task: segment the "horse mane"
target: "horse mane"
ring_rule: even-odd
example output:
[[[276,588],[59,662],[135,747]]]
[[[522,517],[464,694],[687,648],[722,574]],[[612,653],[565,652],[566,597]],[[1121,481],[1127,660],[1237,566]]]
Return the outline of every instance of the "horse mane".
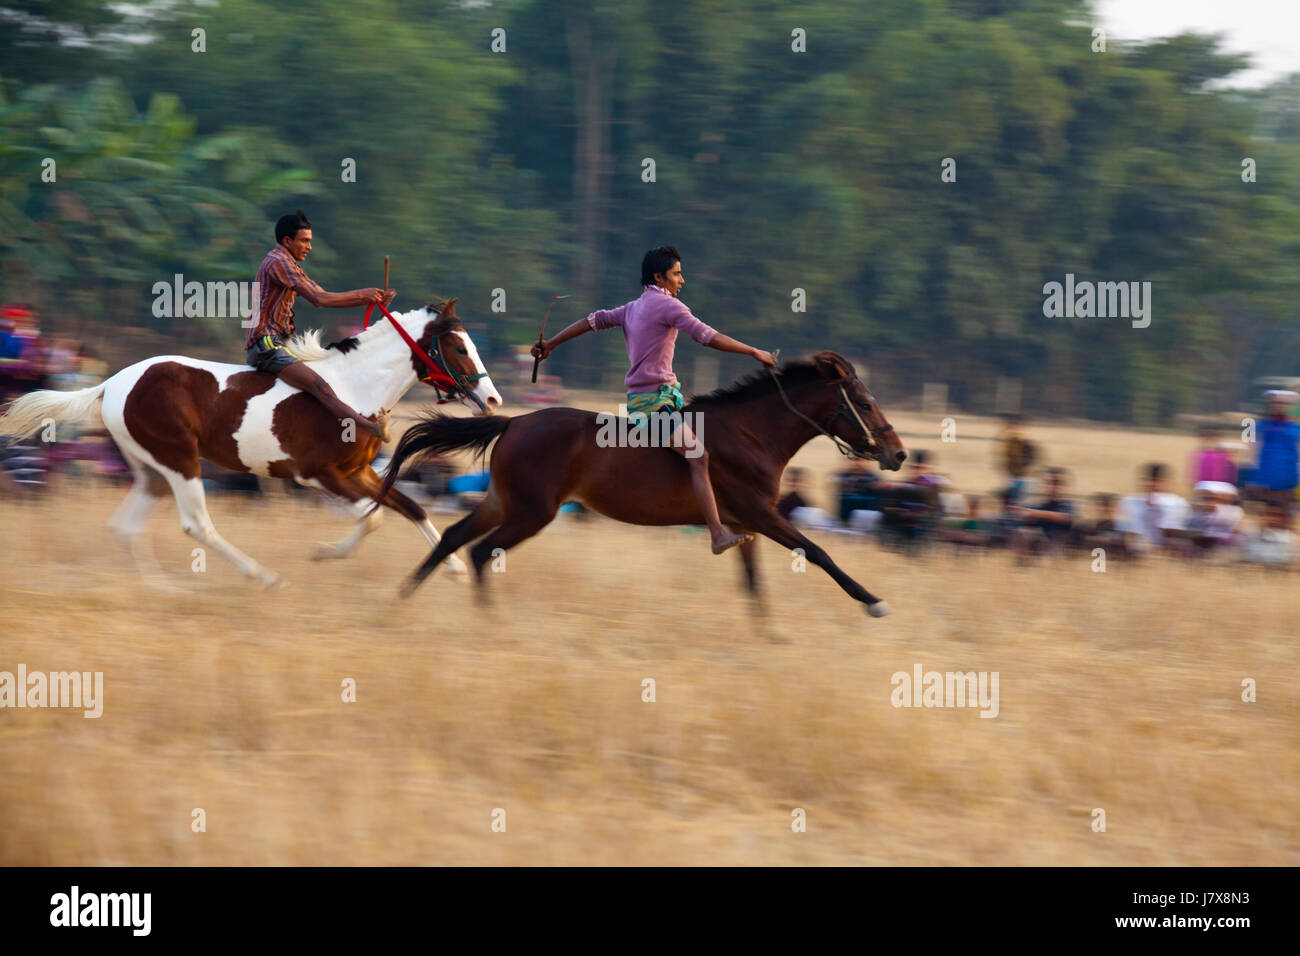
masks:
[[[702,395],[692,397],[686,404],[690,406],[714,407],[735,405],[776,393],[776,386],[768,369],[762,368],[734,382]],[[825,378],[813,359],[801,359],[785,363],[775,372],[783,387],[789,388]]]
[[[380,323],[376,322],[362,332],[325,345],[321,343],[322,330],[317,329],[309,330],[292,336],[287,344],[288,349],[305,361],[316,361],[330,357],[331,351],[347,354],[361,346],[378,327]],[[435,304],[431,303],[425,306],[426,312],[439,314],[434,329],[435,337],[451,329],[463,328],[459,318],[454,313],[444,318]]]

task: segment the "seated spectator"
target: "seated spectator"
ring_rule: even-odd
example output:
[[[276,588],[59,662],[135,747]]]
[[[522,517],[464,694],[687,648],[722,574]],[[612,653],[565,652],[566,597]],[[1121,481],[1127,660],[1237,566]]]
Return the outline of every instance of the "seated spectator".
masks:
[[[926,537],[937,524],[941,515],[940,499],[938,489],[948,482],[931,470],[929,452],[918,449],[909,459],[910,470],[908,480],[900,482],[879,482],[882,515],[878,525],[882,539],[907,543],[915,543]]]
[[[791,468],[786,473],[788,492],[777,502],[777,512],[783,518],[789,519],[792,512],[797,508],[809,507],[810,503],[803,494],[806,471],[802,468]]]
[[[1296,535],[1289,530],[1290,518],[1288,509],[1280,504],[1270,503],[1265,506],[1261,529],[1245,534],[1240,553],[1242,561],[1278,568],[1288,568],[1293,565],[1297,552]]]
[[[1017,521],[1018,527],[1013,541],[1019,555],[1037,554],[1047,551],[1060,551],[1070,538],[1074,519],[1074,504],[1064,495],[1068,476],[1064,468],[1053,467],[1046,470],[1044,484],[1044,499],[1032,508],[1012,505],[1011,510]]]
[[[1143,466],[1139,473],[1139,493],[1124,497],[1120,503],[1118,529],[1125,534],[1128,550],[1135,554],[1147,553],[1164,546],[1164,531],[1184,529],[1188,507],[1186,501],[1178,495],[1165,491],[1167,468],[1164,464],[1152,463]]]
[[[820,508],[814,506],[804,495],[806,470],[802,468],[792,468],[787,473],[788,493],[778,501],[777,509],[779,514],[796,525],[816,530],[841,530],[840,525],[831,514]]]
[[[835,475],[839,519],[842,523],[851,524],[850,517],[855,510],[880,512],[879,495],[881,481],[876,474],[868,470],[867,463],[860,459],[849,459],[846,468]]]
[[[968,495],[966,501],[966,515],[946,518],[936,533],[936,539],[963,546],[986,547],[993,543],[997,532],[997,524],[995,520],[981,515],[981,498],[976,495]]]
[[[1119,530],[1115,518],[1117,496],[1111,493],[1098,493],[1093,496],[1093,500],[1096,516],[1092,521],[1076,524],[1072,543],[1078,548],[1090,552],[1097,548],[1103,549],[1108,556],[1123,558],[1129,556],[1124,534]]]
[[[1231,505],[1220,505],[1216,498],[1216,486],[1224,484],[1219,482],[1199,481],[1193,492],[1191,509],[1183,529],[1166,529],[1164,533],[1165,541],[1172,549],[1191,557],[1206,557],[1216,548],[1232,545],[1235,541],[1235,529],[1241,518],[1241,509]],[[1230,484],[1224,486],[1236,492]]]

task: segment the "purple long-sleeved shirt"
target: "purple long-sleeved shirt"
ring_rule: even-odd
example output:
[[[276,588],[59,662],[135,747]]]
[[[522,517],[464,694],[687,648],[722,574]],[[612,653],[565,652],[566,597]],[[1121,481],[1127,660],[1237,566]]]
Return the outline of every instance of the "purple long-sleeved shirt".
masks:
[[[657,286],[646,286],[641,297],[615,309],[594,311],[587,318],[590,327],[597,331],[618,327],[622,327],[631,368],[624,381],[629,393],[655,392],[663,384],[675,385],[679,383],[671,369],[678,329],[684,331],[698,344],[707,345],[717,332],[694,316],[686,305]]]

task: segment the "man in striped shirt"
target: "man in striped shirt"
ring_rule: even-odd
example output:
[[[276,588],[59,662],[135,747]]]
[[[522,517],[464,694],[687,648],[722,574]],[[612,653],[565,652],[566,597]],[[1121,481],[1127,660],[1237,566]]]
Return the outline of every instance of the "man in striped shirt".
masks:
[[[267,253],[257,273],[256,282],[260,297],[246,341],[246,360],[253,368],[277,376],[290,385],[316,397],[336,418],[353,420],[383,441],[390,441],[387,410],[382,410],[375,419],[359,414],[339,398],[329,384],[284,345],[294,332],[294,301],[299,294],[317,307],[356,307],[371,303],[390,304],[396,291],[368,288],[339,293],[328,292],[310,279],[300,265],[311,251],[312,236],[311,223],[300,209],[294,214],[282,216],[276,223],[276,246]]]

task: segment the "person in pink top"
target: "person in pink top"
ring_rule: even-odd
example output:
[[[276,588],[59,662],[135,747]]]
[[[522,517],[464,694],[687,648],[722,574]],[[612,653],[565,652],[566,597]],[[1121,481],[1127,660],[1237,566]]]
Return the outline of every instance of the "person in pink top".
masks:
[[[1188,485],[1193,486],[1200,482],[1209,481],[1233,484],[1237,482],[1237,469],[1229,451],[1214,444],[1217,432],[1213,426],[1201,425],[1198,429],[1200,447],[1191,454]]]
[[[552,338],[532,346],[531,355],[544,360],[559,345],[589,331],[622,328],[631,367],[625,379],[629,414],[649,414],[663,410],[680,411],[685,402],[671,366],[679,330],[701,345],[751,357],[770,368],[777,367],[773,355],[721,334],[701,321],[677,298],[684,284],[680,256],[674,247],[664,246],[648,251],[642,261],[642,296],[615,309],[596,311],[566,328]],[[708,457],[688,425],[683,420],[675,425],[681,436],[668,445],[684,457],[690,467],[693,488],[711,534],[713,554],[752,540],[752,534],[731,534],[722,526],[708,472]]]

